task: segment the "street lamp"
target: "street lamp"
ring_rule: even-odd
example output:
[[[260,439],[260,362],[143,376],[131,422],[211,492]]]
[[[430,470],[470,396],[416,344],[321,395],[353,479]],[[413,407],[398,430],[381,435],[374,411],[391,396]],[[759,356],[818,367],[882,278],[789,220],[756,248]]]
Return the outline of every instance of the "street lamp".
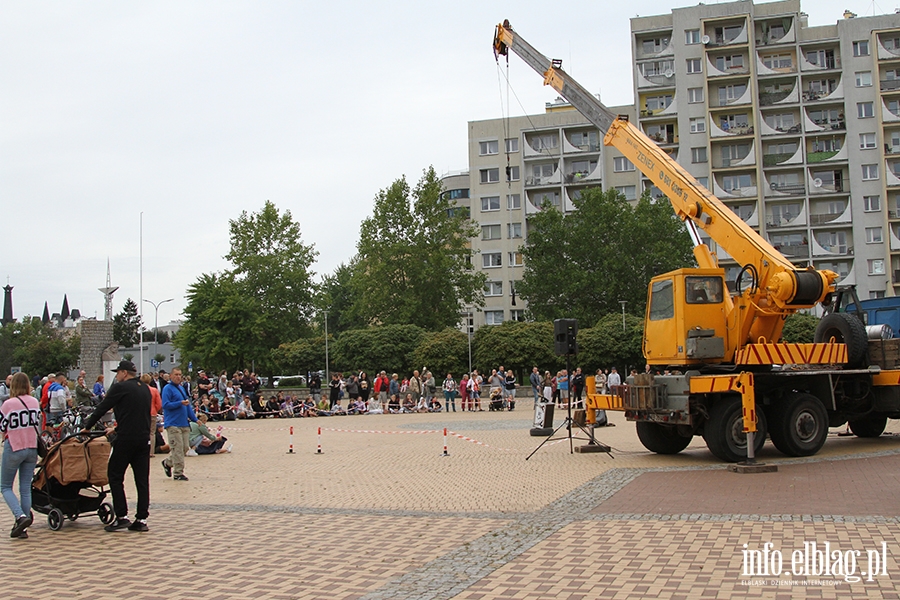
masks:
[[[468,345],[468,373],[471,374],[472,372],[472,344],[473,322],[473,313],[470,309],[466,314],[466,326]]]
[[[622,314],[623,332],[627,331],[626,330],[625,313],[625,309],[626,301],[622,300],[619,301],[622,306]]]
[[[154,351],[155,355],[158,354],[158,310],[159,306],[167,302],[175,300],[170,298],[159,302],[158,304],[144,298],[143,301],[149,303],[153,306],[155,310],[154,327]],[[141,365],[141,369],[143,370],[143,365]]]
[[[325,375],[326,381],[330,381],[329,376],[329,362],[328,339],[328,327],[327,329],[328,310],[324,311],[325,319],[324,323],[325,335],[325,360],[326,364]]]

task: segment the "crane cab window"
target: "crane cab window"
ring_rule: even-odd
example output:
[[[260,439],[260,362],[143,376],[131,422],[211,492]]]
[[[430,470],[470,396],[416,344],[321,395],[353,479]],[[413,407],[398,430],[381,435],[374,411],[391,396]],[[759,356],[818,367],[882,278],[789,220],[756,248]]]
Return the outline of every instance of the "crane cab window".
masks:
[[[713,276],[708,277],[690,276],[685,279],[686,302],[689,304],[708,304],[721,303],[723,300],[723,282],[721,278]]]
[[[660,280],[652,283],[649,316],[651,321],[665,320],[674,317],[674,286],[672,280]]]

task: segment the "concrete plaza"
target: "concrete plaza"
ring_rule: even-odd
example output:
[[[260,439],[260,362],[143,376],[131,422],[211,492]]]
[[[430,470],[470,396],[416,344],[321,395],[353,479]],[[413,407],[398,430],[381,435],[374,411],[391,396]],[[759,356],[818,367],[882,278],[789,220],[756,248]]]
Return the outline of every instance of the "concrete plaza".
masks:
[[[884,437],[866,440],[830,434],[824,450],[811,459],[786,459],[768,443],[759,458],[780,465],[778,474],[732,474],[706,450],[701,438],[677,456],[658,456],[645,451],[621,413],[610,413],[616,426],[598,430],[599,439],[613,448],[612,454],[570,454],[568,440],[550,441],[528,461],[524,459],[543,439],[529,436],[530,400],[511,413],[483,412],[259,420],[223,423],[234,453],[187,458],[188,483],[166,478],[156,456],[152,464],[150,533],[104,532],[98,517],[85,515],[54,533],[39,514],[27,540],[0,540],[0,582],[6,598],[249,598],[486,599],[695,598],[900,597],[900,422],[891,421]],[[840,553],[841,575],[822,575],[808,562],[792,575],[792,552],[812,553],[812,542]],[[748,569],[748,557],[761,558],[773,569],[775,552],[784,558],[781,576],[763,575],[759,564]],[[317,427],[322,427],[322,453],[317,455]],[[448,430],[448,456],[443,456],[445,426]],[[849,576],[849,557],[860,554]],[[880,566],[874,575],[854,577]],[[292,426],[294,454],[288,453]],[[885,555],[886,565],[871,564]]]

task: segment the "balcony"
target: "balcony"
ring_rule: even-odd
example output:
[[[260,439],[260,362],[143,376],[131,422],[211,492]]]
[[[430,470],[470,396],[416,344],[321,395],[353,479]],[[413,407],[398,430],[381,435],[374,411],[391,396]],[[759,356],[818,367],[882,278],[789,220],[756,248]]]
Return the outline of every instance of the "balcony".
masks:
[[[900,80],[896,79],[891,80],[880,80],[880,88],[882,92],[893,91],[900,90]]]
[[[769,154],[763,154],[763,166],[768,167],[775,166],[791,159],[796,153],[773,153]]]
[[[771,183],[770,188],[773,193],[772,195],[790,195],[801,196],[806,194],[806,187],[802,184],[781,184]]]
[[[782,245],[774,245],[775,249],[779,251],[783,255],[788,258],[796,259],[797,258],[809,258],[809,244],[786,244]]]
[[[893,277],[892,281],[894,285],[896,285],[900,284],[900,270],[895,269],[893,272]]]
[[[841,217],[841,213],[814,213],[810,215],[810,225],[815,226],[827,225],[836,221]]]
[[[823,151],[821,152],[811,152],[807,153],[806,158],[808,164],[816,163],[826,161],[838,155],[839,151]]]
[[[797,102],[796,93],[797,88],[795,86],[793,89],[785,91],[783,90],[775,92],[761,92],[759,95],[761,106],[771,106],[777,104],[785,104],[793,102]]]

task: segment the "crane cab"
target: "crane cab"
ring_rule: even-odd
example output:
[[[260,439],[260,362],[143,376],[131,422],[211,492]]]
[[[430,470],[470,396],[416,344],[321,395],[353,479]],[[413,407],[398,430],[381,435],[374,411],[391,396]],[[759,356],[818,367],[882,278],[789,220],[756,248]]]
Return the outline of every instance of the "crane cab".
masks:
[[[649,284],[648,297],[644,328],[643,349],[645,357],[650,365],[697,365],[705,363],[720,363],[726,360],[726,297],[727,291],[723,269],[713,268],[680,269],[653,278]]]

